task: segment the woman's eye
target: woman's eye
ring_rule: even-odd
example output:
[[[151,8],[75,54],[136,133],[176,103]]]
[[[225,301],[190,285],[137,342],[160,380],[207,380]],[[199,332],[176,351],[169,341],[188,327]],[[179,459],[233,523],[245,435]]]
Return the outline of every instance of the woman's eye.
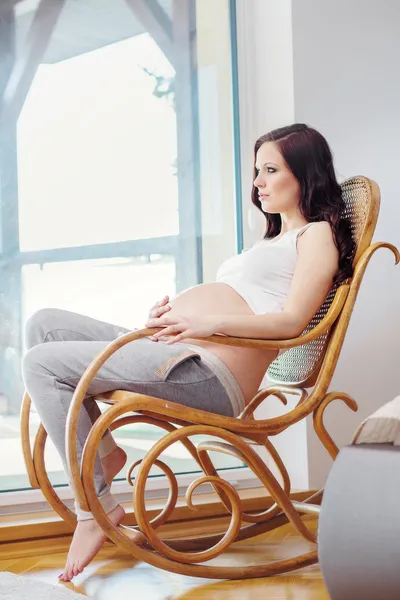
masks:
[[[271,167],[268,167],[268,173],[275,173],[276,171],[276,169]]]

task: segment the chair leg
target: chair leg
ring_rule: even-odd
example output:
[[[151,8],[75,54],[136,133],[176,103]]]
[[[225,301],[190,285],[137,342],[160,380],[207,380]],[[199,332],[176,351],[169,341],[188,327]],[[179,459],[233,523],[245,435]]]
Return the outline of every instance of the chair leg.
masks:
[[[27,471],[30,484],[32,488],[37,489],[40,487],[35,470],[31,449],[30,436],[30,419],[31,399],[27,392],[25,392],[22,403],[20,421],[21,441],[24,460]]]
[[[245,463],[245,457],[233,445],[219,442],[206,441],[198,445],[197,449],[203,470],[207,475],[211,475],[215,477],[219,476],[208,454],[209,451],[215,451],[224,453],[234,457]],[[281,476],[284,492],[288,495],[290,495],[291,484],[289,475],[283,462],[279,454],[268,438],[264,442],[264,448],[268,451],[276,466]],[[242,517],[244,521],[252,523],[264,522],[272,518],[280,513],[281,509],[279,505],[275,503],[265,511],[255,514],[243,513]],[[219,495],[223,503],[229,512],[230,504],[215,486],[215,490]]]
[[[151,526],[155,529],[159,527],[165,523],[171,515],[176,506],[178,495],[178,486],[176,477],[171,469],[163,462],[159,460],[153,463],[163,471],[169,481],[170,487],[170,492],[167,504],[164,508],[151,522]],[[114,421],[110,424],[110,430],[114,431],[119,428],[126,425],[138,423],[144,423],[150,425],[157,426],[167,432],[176,431],[177,427],[164,420],[160,420],[150,416],[143,415],[132,414]],[[184,446],[200,466],[201,466],[195,445],[189,440],[182,439],[182,442]],[[135,469],[141,465],[142,458],[130,466],[127,473],[127,481],[133,488],[132,474]]]
[[[75,527],[76,518],[74,514],[62,501],[57,494],[52,486],[47,474],[44,457],[47,434],[43,426],[40,426],[35,438],[33,454],[31,450],[30,431],[30,419],[31,399],[26,391],[23,398],[21,413],[21,440],[24,459],[30,483],[32,488],[41,490],[46,499],[49,504],[61,518],[69,524]]]
[[[220,567],[194,563],[208,560],[213,556],[218,556],[237,539],[245,539],[280,524],[289,519],[307,539],[315,541],[314,535],[307,529],[295,510],[289,498],[255,452],[238,436],[215,427],[189,426],[168,433],[152,447],[140,465],[136,480],[135,499],[135,513],[140,528],[156,551],[151,550],[138,546],[120,530],[112,524],[102,508],[95,491],[93,474],[95,458],[100,441],[104,433],[118,417],[133,409],[127,401],[121,406],[116,404],[103,413],[93,426],[86,444],[82,461],[82,481],[87,502],[94,517],[107,535],[122,549],[132,554],[138,559],[163,569],[192,576],[212,578],[235,578],[262,577],[291,571],[317,562],[317,554],[316,550],[292,558],[244,567]],[[228,531],[222,536],[212,536],[207,539],[215,544],[202,551],[198,543],[197,552],[188,552],[184,550],[185,541],[176,540],[166,543],[157,536],[146,514],[144,499],[144,488],[151,467],[165,449],[177,441],[187,440],[191,436],[199,433],[218,437],[229,443],[233,444],[245,455],[247,464],[256,471],[260,478],[272,495],[283,508],[286,514],[275,518],[275,523],[259,523],[245,527],[240,530],[242,513],[240,500],[232,486],[226,482],[216,481],[207,474],[192,484],[187,495],[189,506],[194,488],[210,480],[214,485],[223,487],[232,506],[232,515]]]
[[[45,462],[45,448],[47,437],[47,433],[42,424],[40,426],[34,443],[33,462],[38,482],[38,486],[41,490],[47,501],[56,513],[66,522],[75,528],[76,522],[76,516],[64,503],[59,497],[53,487],[48,477]]]
[[[289,496],[284,491],[270,470],[254,450],[240,437],[230,432],[217,427],[198,425],[190,425],[168,434],[154,445],[143,460],[137,478],[137,483],[135,493],[135,510],[139,526],[155,548],[161,553],[168,554],[168,550],[158,538],[149,525],[145,511],[144,491],[145,483],[154,460],[171,445],[182,438],[194,435],[204,435],[217,437],[234,446],[241,459],[254,473],[263,484],[269,493],[301,535],[310,541],[315,542],[315,536],[304,524],[294,508]],[[236,501],[240,506],[240,499],[230,492],[233,488],[229,483],[229,487],[224,486],[230,498],[232,517],[231,525],[233,523],[235,512],[239,510],[235,505]],[[193,557],[187,554],[178,558],[183,562],[199,562],[199,560],[208,560],[208,553],[205,557],[198,555]],[[222,484],[219,478],[211,478],[214,485]],[[201,478],[202,483],[206,481],[207,478]],[[227,537],[230,530],[228,528]]]

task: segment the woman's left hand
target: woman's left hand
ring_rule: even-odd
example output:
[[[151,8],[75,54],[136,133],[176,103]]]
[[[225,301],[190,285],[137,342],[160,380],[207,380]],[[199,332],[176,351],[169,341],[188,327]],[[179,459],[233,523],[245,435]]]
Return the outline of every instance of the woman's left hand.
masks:
[[[162,317],[150,319],[146,322],[146,327],[153,328],[163,327],[163,329],[151,337],[155,341],[166,336],[174,336],[166,342],[169,344],[180,342],[187,338],[201,338],[208,337],[216,333],[218,325],[217,317],[212,315],[204,316],[199,316],[181,317],[177,315],[172,316],[168,315],[163,315]]]

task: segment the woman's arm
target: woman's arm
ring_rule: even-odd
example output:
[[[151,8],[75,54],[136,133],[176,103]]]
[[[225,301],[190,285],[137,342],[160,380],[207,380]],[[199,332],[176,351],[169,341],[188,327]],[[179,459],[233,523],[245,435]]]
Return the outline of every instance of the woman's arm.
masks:
[[[298,258],[290,290],[283,311],[279,313],[269,313],[262,315],[214,315],[183,317],[166,315],[158,319],[152,319],[147,323],[147,327],[166,327],[163,331],[155,335],[155,339],[165,335],[174,335],[168,343],[173,343],[192,337],[207,337],[217,333],[237,337],[260,339],[290,339],[300,335],[324,301],[332,286],[334,277],[338,269],[338,251],[335,245],[329,223],[321,222],[307,229],[297,242]]]

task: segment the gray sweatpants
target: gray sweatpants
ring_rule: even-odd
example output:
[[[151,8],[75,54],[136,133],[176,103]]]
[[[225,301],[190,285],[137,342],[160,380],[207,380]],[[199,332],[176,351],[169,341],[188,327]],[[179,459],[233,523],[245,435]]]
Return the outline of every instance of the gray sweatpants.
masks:
[[[127,333],[129,329],[96,320],[86,316],[58,309],[41,309],[28,320],[26,331],[26,343],[28,350],[22,362],[22,372],[25,386],[48,434],[60,454],[67,473],[65,436],[67,415],[75,388],[84,372],[91,362],[108,344],[122,333]],[[234,416],[234,411],[226,385],[215,373],[207,360],[203,360],[194,347],[184,343],[168,345],[162,342],[153,342],[146,337],[124,346],[108,359],[91,382],[78,422],[77,435],[77,460],[81,460],[84,445],[91,427],[101,413],[93,396],[117,389],[141,393],[227,416]],[[116,443],[108,431],[101,441],[95,467],[95,485],[97,494],[105,511],[109,512],[116,507],[117,503],[104,479],[101,459],[116,448]],[[92,518],[91,513],[84,512],[76,505],[77,516],[81,520]],[[235,386],[235,381],[224,365],[220,364],[231,385]]]

